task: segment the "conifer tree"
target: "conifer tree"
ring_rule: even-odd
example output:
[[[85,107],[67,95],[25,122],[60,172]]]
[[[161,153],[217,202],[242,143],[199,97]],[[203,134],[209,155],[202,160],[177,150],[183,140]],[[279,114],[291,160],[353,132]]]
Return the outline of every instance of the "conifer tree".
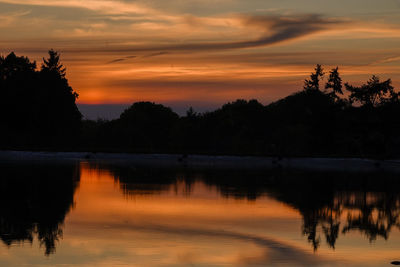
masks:
[[[303,87],[305,91],[320,91],[320,86],[319,84],[321,79],[323,78],[324,74],[322,66],[319,64],[317,64],[315,68],[315,72],[310,75],[310,79],[306,79],[304,83],[304,87]]]

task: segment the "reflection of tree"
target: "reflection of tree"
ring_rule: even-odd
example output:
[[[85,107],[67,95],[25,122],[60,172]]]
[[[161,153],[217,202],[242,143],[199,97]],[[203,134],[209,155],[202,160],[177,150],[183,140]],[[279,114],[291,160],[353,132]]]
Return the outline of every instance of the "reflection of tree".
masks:
[[[393,227],[400,227],[400,191],[398,178],[392,175],[358,174],[339,174],[316,173],[312,174],[299,174],[288,176],[283,175],[281,181],[267,190],[280,200],[299,210],[303,217],[303,232],[316,251],[320,245],[321,239],[320,234],[324,235],[327,243],[330,247],[334,248],[340,233],[345,234],[356,230],[362,233],[371,241],[381,237],[387,239]]]
[[[181,189],[180,185],[184,185],[183,192],[187,195],[191,195],[193,183],[196,181],[196,177],[183,173],[175,169],[156,168],[158,167],[150,168],[143,168],[117,166],[108,164],[104,164],[91,163],[89,168],[111,172],[116,182],[118,182],[121,190],[127,196],[158,194],[171,190],[178,193],[178,188]]]
[[[334,249],[335,243],[339,233],[340,219],[340,215],[344,210],[347,218],[341,232],[345,234],[353,230],[357,230],[366,235],[370,241],[375,241],[379,236],[386,240],[393,226],[399,227],[399,210],[398,199],[393,203],[379,198],[368,203],[365,199],[358,199],[353,203],[349,203],[344,199],[339,199],[339,207],[336,208],[329,206],[325,208],[314,210],[313,213],[303,213],[304,219],[304,233],[313,245],[314,249],[317,249],[319,245],[319,239],[316,235],[318,226],[321,226],[326,238],[328,244]],[[352,198],[357,197],[354,193],[347,193],[346,198]],[[386,194],[380,197],[387,199]],[[376,193],[370,195],[376,197]]]
[[[350,232],[356,230],[364,234],[371,242],[376,240],[378,236],[387,240],[393,227],[400,228],[400,219],[399,215],[400,209],[400,193],[386,192],[342,192],[334,197],[335,206],[328,202],[324,208],[316,209],[308,213],[302,213],[304,220],[303,232],[308,238],[313,245],[314,249],[318,248],[320,239],[317,235],[317,227],[320,226],[330,247],[334,248],[340,229],[340,216],[343,214],[346,219],[343,220],[344,225],[341,230],[343,235]]]
[[[365,234],[371,242],[380,237],[387,239],[392,227],[400,227],[400,220],[399,215],[400,207],[399,203],[400,199],[398,195],[394,194],[386,194],[382,193],[368,194],[364,193],[354,195],[354,200],[352,201],[348,199],[344,204],[347,208],[357,211],[357,214],[351,213],[347,215],[347,225],[342,229],[343,233],[346,233],[352,230],[358,230]]]
[[[66,215],[73,205],[73,196],[79,180],[79,174],[78,169],[74,166],[56,166],[51,164],[44,166],[19,165],[8,164],[1,166],[2,174],[2,179],[0,179],[0,238],[6,245],[10,246],[15,243],[26,242],[24,241],[32,242],[35,235],[41,246],[45,246],[45,254],[48,255],[55,252],[56,247],[56,243],[63,235],[62,226]]]
[[[340,217],[341,211],[336,208],[330,207],[321,209],[313,210],[308,213],[303,213],[304,219],[303,230],[303,234],[306,235],[310,243],[312,243],[314,250],[318,248],[320,244],[320,239],[317,228],[319,224],[320,225],[325,236],[327,242],[330,247],[335,248],[335,244],[339,234],[340,221]]]
[[[110,168],[119,182],[124,193],[129,195],[158,193],[175,187],[183,182],[187,188],[186,193],[190,195],[194,181],[201,181],[210,186],[215,186],[222,196],[226,197],[243,198],[253,201],[262,196],[267,195],[287,204],[298,210],[303,217],[302,232],[316,251],[321,244],[322,235],[327,244],[334,249],[339,236],[356,230],[362,232],[371,242],[378,237],[387,239],[393,226],[400,228],[400,182],[394,175],[329,173],[289,172],[280,170],[264,171],[243,171],[189,170],[179,171],[168,169],[161,170],[149,169]]]

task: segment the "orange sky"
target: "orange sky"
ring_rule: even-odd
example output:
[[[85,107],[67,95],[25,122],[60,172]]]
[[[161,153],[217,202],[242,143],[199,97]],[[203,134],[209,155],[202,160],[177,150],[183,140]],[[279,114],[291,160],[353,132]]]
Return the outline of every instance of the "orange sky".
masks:
[[[80,95],[78,104],[91,104],[129,103],[146,100],[165,103],[201,103],[212,106],[240,98],[255,98],[266,104],[301,89],[303,81],[318,63],[324,65],[327,70],[339,65],[344,81],[355,83],[366,80],[374,73],[383,79],[392,78],[395,87],[400,88],[400,17],[400,2],[396,0],[386,0],[380,1],[364,0],[326,2],[315,0],[250,1],[228,0],[147,1],[141,0],[53,0],[0,0],[0,53],[4,55],[12,51],[39,61],[50,48],[61,51],[70,84]]]

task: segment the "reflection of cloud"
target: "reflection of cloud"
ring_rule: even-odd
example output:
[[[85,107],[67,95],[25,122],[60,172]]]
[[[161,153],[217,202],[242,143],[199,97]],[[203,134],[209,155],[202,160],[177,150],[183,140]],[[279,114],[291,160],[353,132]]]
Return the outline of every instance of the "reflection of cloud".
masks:
[[[250,234],[245,234],[234,232],[209,229],[175,227],[171,226],[155,225],[134,225],[120,224],[111,226],[115,229],[129,228],[125,230],[158,232],[168,234],[180,235],[187,237],[200,237],[202,236],[215,238],[228,239],[233,243],[236,241],[249,242],[253,243],[265,249],[266,250],[263,256],[258,258],[240,258],[239,263],[244,266],[248,265],[273,264],[281,263],[288,264],[294,264],[297,266],[307,266],[319,264],[327,264],[334,265],[333,261],[305,251],[292,245],[290,245],[278,240],[266,237],[262,237]]]
[[[117,59],[113,60],[112,60],[106,63],[109,64],[120,62],[126,60],[122,58]]]
[[[170,54],[167,52],[157,52],[159,53],[154,53],[142,56],[145,57],[152,57],[159,56],[167,54]]]

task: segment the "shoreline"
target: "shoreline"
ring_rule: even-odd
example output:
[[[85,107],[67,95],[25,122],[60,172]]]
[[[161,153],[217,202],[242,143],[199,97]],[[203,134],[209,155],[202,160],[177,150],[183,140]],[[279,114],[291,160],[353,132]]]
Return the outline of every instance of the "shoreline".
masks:
[[[276,168],[321,171],[358,172],[387,172],[400,173],[400,160],[379,160],[355,158],[284,158],[280,159],[273,157],[235,156],[220,156],[188,155],[186,156],[174,154],[138,154],[116,153],[67,152],[41,152],[19,151],[0,151],[0,162],[7,162],[54,163],[73,162],[108,163],[118,165],[169,168],[177,168],[181,167],[192,168],[233,169],[255,170],[272,169]]]

